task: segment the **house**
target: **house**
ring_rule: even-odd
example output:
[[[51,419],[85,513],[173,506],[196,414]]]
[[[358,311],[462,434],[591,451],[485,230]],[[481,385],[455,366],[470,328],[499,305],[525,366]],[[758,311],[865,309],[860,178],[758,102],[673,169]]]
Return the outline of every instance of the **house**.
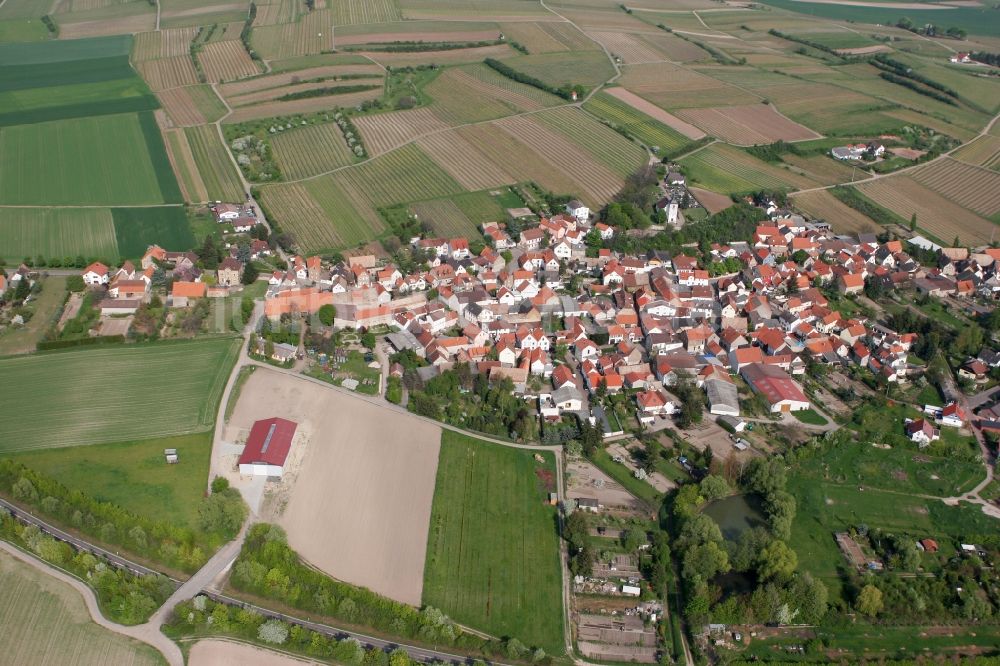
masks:
[[[296,346],[285,343],[279,343],[274,345],[274,349],[271,355],[271,359],[281,363],[286,363],[295,359],[298,350]]]
[[[566,212],[574,217],[577,221],[582,223],[589,220],[590,213],[590,209],[579,200],[573,199],[566,204]]]
[[[226,257],[220,264],[217,271],[217,284],[224,286],[232,286],[240,284],[243,270],[243,264],[236,259],[231,257]]]
[[[173,307],[187,307],[191,299],[203,298],[206,294],[206,284],[201,282],[176,281],[172,284],[171,291],[171,303]]]
[[[648,423],[652,422],[655,416],[666,416],[674,413],[676,409],[676,405],[668,399],[666,394],[661,391],[644,391],[636,394],[636,399],[637,405],[640,411],[639,418],[641,422]]]
[[[577,412],[581,410],[583,404],[580,392],[575,385],[565,385],[554,391],[552,395],[552,400],[556,408],[561,412]]]
[[[922,448],[939,439],[940,433],[928,420],[922,418],[908,421],[905,425],[905,431],[908,438],[912,441],[916,443]]]
[[[276,417],[257,421],[252,426],[243,451],[238,460],[240,475],[275,477],[282,477],[283,470],[297,427],[296,423],[286,419]]]
[[[855,294],[864,291],[864,275],[857,273],[846,273],[838,276],[837,281],[837,285],[838,291],[842,294]]]
[[[100,262],[94,262],[85,268],[82,274],[83,281],[86,285],[91,286],[104,285],[108,283],[109,279],[109,268]]]
[[[938,423],[943,426],[958,428],[962,428],[967,420],[968,422],[968,415],[964,409],[956,402],[952,402],[945,406],[941,411],[937,419]]]
[[[961,64],[967,64],[973,62],[971,58],[969,53],[961,52],[952,55],[949,59],[950,63]]]
[[[241,216],[242,210],[240,206],[226,203],[219,203],[211,208],[216,218],[216,222],[228,222],[236,219]]]
[[[784,370],[774,365],[758,363],[752,363],[743,368],[740,373],[754,391],[762,395],[768,403],[772,412],[785,412],[805,410],[810,408],[810,403],[800,387]]]
[[[929,553],[936,553],[939,549],[939,545],[934,539],[926,538],[918,541],[917,546],[922,550]]]

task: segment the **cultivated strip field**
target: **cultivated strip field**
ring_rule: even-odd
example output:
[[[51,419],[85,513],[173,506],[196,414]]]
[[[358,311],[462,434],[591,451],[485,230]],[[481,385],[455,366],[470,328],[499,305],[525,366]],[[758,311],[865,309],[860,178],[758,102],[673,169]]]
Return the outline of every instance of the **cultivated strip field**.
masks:
[[[424,137],[417,140],[417,145],[435,161],[440,167],[446,171],[464,188],[470,190],[485,189],[505,184],[512,184],[517,181],[501,167],[492,162],[454,130]]]
[[[164,130],[165,144],[170,161],[176,175],[185,202],[193,203],[198,202],[207,202],[209,198],[205,184],[198,169],[186,134],[182,128]]]
[[[773,166],[755,158],[737,148],[721,144],[713,144],[682,159],[681,163],[688,168],[690,179],[711,190],[723,193],[740,193],[772,188],[778,189],[807,188],[814,185],[814,181],[793,172]]]
[[[984,216],[988,217],[1000,212],[1000,174],[985,168],[971,165],[947,158],[916,169],[908,174],[916,181],[963,206]]]
[[[497,30],[493,29],[485,30],[465,29],[455,30],[425,31],[418,28],[402,31],[371,32],[367,30],[355,33],[349,32],[351,28],[343,29],[338,26],[336,42],[338,47],[364,45],[387,44],[398,42],[415,41],[436,43],[441,42],[461,42],[494,41],[498,35]],[[380,28],[383,26],[365,25],[360,28]],[[440,22],[432,25],[446,27]]]
[[[333,9],[333,21],[335,25],[367,24],[381,23],[398,21],[402,18],[399,9],[394,0],[338,0],[332,3]]]
[[[517,53],[509,45],[503,44],[465,49],[453,49],[438,51],[406,52],[374,51],[360,52],[383,66],[401,67],[434,64],[442,66],[458,64],[480,63],[487,58],[500,58],[509,57]]]
[[[244,195],[242,184],[228,151],[218,134],[215,126],[203,125],[184,129],[185,134],[199,172],[204,183],[210,200],[239,201]]]
[[[228,98],[230,105],[236,107],[265,103],[273,101],[282,101],[289,95],[311,91],[323,90],[328,92],[332,88],[344,86],[365,85],[376,91],[382,87],[382,79],[377,77],[358,80],[352,80],[348,83],[343,84],[328,80],[300,83],[282,87],[266,89]],[[332,95],[325,95],[326,99],[333,99]]]
[[[595,159],[622,176],[630,175],[649,160],[647,152],[617,132],[609,128],[578,108],[565,107],[536,114],[531,117],[540,121],[569,138],[574,144],[583,148]]]
[[[246,121],[285,115],[304,114],[319,111],[328,111],[337,107],[347,108],[368,100],[378,98],[381,94],[381,88],[362,92],[286,101],[267,102],[234,109],[233,113],[226,117],[226,123],[238,123]]]
[[[714,214],[731,207],[734,203],[730,197],[716,192],[695,187],[689,187],[690,191],[702,205],[710,214]]]
[[[257,2],[257,15],[255,19],[254,26],[260,26],[273,25],[283,23],[290,23],[296,21],[299,15],[300,11],[304,11],[305,7],[297,0],[267,0],[267,3]]]
[[[101,257],[113,260],[119,257],[111,211],[104,208],[10,208],[0,207],[0,255],[8,264],[17,265],[25,256],[64,257]]]
[[[320,662],[306,662],[299,658],[249,645],[232,641],[215,639],[197,641],[190,650],[188,661],[188,666],[309,666]]]
[[[18,390],[7,397],[7,408],[0,413],[0,426],[5,434],[0,450],[10,451],[124,441],[206,430],[214,423],[217,405],[240,344],[240,339],[225,338],[190,342],[141,346],[135,345],[62,352],[44,355],[0,359],[0,375],[17,384]],[[93,399],[96,391],[102,399]]]
[[[398,111],[356,117],[353,122],[361,133],[367,151],[372,155],[380,155],[404,144],[419,136],[448,129],[449,125],[440,119],[428,108]]]
[[[135,61],[140,61],[188,55],[191,42],[199,30],[195,27],[167,29],[157,32],[144,32],[136,35],[133,50],[133,57]]]
[[[463,188],[415,145],[410,144],[383,156],[340,172],[338,176],[360,193],[375,207],[386,206],[399,203],[443,197],[461,192]]]
[[[423,89],[433,100],[432,109],[434,114],[450,125],[456,125],[486,121],[510,115],[513,111],[510,106],[490,95],[481,94],[480,88],[487,85],[456,68],[447,68]]]
[[[593,49],[598,47],[575,27],[568,23],[542,21],[537,23],[519,22],[502,23],[500,27],[509,40],[516,41],[526,47],[530,53],[542,53]]]
[[[1000,170],[1000,138],[992,135],[985,135],[960,148],[950,156],[965,163],[986,167],[995,170]]]
[[[173,125],[178,127],[198,125],[217,120],[219,116],[209,119],[204,115],[203,110],[211,100],[207,95],[214,97],[214,93],[209,86],[188,86],[186,87],[174,88],[160,92],[157,96]],[[215,97],[215,104],[222,105]]]
[[[690,139],[697,140],[704,137],[705,133],[697,127],[686,122],[637,95],[626,88],[618,87],[607,88],[606,93],[620,100],[640,113],[653,119],[680,133]]]
[[[543,453],[545,463],[536,463],[531,451],[518,450],[476,440],[450,431],[443,432],[428,543],[423,603],[439,608],[456,620],[498,636],[517,636],[527,644],[543,646],[551,655],[559,652],[562,646],[561,580],[555,508],[544,504],[545,493],[555,489],[555,467],[551,452]]]
[[[781,115],[771,105],[758,104],[745,106],[678,110],[677,115],[699,127],[707,133],[733,144],[742,145],[765,144],[780,140],[793,141],[820,138],[817,133]]]
[[[593,159],[590,155],[567,138],[530,116],[520,116],[497,121],[493,125],[508,133],[510,137],[527,143],[541,152],[553,169],[560,169],[567,164],[573,164],[573,169],[566,169],[568,176],[582,186],[584,196],[588,195],[593,200],[603,201],[610,200],[620,189],[624,182],[623,177]]]
[[[435,235],[448,238],[459,237],[472,238],[479,232],[477,225],[473,223],[453,201],[446,199],[415,203],[410,206],[410,210],[423,222],[429,223]]]
[[[642,40],[640,35],[614,31],[591,31],[587,34],[599,42],[611,53],[621,58],[623,63],[628,64],[644,63],[666,61],[665,55],[655,48]]]
[[[6,632],[2,661],[7,664],[30,664],[34,666],[60,666],[70,663],[81,666],[103,666],[107,664],[126,666],[158,666],[165,663],[161,655],[149,646],[101,627],[92,621],[81,594],[69,585],[4,552],[0,552],[0,621]]]
[[[611,123],[650,147],[655,147],[662,151],[675,152],[690,144],[690,140],[679,132],[645,114],[638,111],[624,102],[606,93],[602,92],[590,99],[584,106],[586,110]]]
[[[949,240],[957,235],[962,243],[976,245],[990,242],[996,227],[993,223],[950,201],[906,176],[895,176],[861,184],[858,188],[863,194],[907,220],[916,212],[919,227],[939,238]]]
[[[795,169],[800,171],[808,177],[825,184],[836,184],[850,182],[855,173],[853,168],[827,155],[819,155],[803,156],[787,153],[782,156],[782,161]]]
[[[137,68],[152,90],[157,91],[184,86],[199,84],[197,73],[189,55],[185,54],[179,56],[139,62]]]
[[[339,127],[334,122],[283,132],[272,137],[271,144],[275,159],[285,178],[293,180],[317,175],[354,162],[356,157],[349,148]]]
[[[381,77],[385,74],[381,68],[373,64],[366,65],[328,65],[299,69],[292,71],[259,76],[239,81],[223,84],[219,86],[220,91],[224,97],[228,98],[263,90],[288,86],[299,82],[320,79],[330,80],[329,85],[336,85],[331,81],[341,76],[368,75],[374,77]]]
[[[214,42],[204,45],[197,55],[206,77],[209,82],[219,82],[237,79],[255,75],[259,73],[257,66],[246,51],[240,41],[226,41]]]
[[[305,185],[298,183],[292,183],[265,187],[261,189],[263,201],[270,211],[280,211],[278,218],[283,228],[295,237],[296,242],[308,250],[337,248],[346,244],[335,231],[333,224],[327,217],[323,209],[309,193]],[[342,215],[355,214],[351,210],[343,210]]]
[[[227,429],[227,438],[234,439],[264,413],[293,420],[298,424],[297,445],[300,437],[306,450],[277,522],[286,530],[289,545],[310,563],[334,577],[409,604],[421,605],[427,540],[441,432],[439,427],[406,413],[390,410],[300,378],[258,369],[245,384]]]
[[[281,59],[320,53],[334,49],[334,33],[333,12],[328,9],[317,9],[302,16],[298,22],[258,27],[253,30],[251,41],[254,48],[266,59]]]
[[[818,190],[795,196],[790,200],[791,204],[811,217],[817,219],[823,219],[832,225],[834,230],[839,233],[854,233],[865,232],[877,229],[877,225],[869,218],[858,211],[843,203],[826,190]]]

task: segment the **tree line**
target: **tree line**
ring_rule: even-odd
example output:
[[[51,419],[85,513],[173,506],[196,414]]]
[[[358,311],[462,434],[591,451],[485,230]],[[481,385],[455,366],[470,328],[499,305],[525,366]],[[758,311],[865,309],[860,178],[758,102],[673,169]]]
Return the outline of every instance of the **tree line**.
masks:
[[[516,70],[503,62],[492,58],[486,58],[483,63],[501,74],[513,80],[539,89],[567,100],[572,100],[575,93],[580,98],[589,91],[586,87],[578,84],[574,85],[566,85],[556,88],[537,78]]]

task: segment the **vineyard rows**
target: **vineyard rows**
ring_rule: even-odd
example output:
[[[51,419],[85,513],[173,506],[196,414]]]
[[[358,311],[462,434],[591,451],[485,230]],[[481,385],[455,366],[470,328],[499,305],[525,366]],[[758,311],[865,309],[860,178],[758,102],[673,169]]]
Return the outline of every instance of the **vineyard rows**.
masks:
[[[479,232],[477,225],[472,222],[452,200],[435,200],[412,204],[409,209],[422,221],[430,224],[434,234],[443,237],[457,237],[474,238]]]
[[[153,91],[159,91],[171,88],[195,84],[199,83],[197,72],[188,54],[174,57],[136,63],[140,73]]]
[[[607,166],[620,176],[628,176],[648,162],[647,152],[639,146],[577,108],[560,108],[537,114],[533,117],[567,136],[574,144],[583,148],[595,159]]]
[[[317,175],[354,162],[355,157],[347,145],[339,127],[333,123],[327,123],[284,132],[276,135],[270,140],[275,159],[285,177],[293,180]]]
[[[436,116],[427,108],[397,111],[357,117],[354,122],[361,134],[366,148],[370,155],[380,155],[406,143],[419,136],[449,128],[447,124]]]
[[[937,161],[914,171],[911,176],[917,181],[961,205],[985,216],[992,216],[1000,211],[1000,174],[975,166],[949,159]]]
[[[469,190],[478,190],[505,184],[513,184],[516,180],[500,167],[486,158],[456,132],[451,131],[420,138],[417,143],[432,159],[453,177],[460,185]]]
[[[623,102],[606,94],[602,93],[587,101],[585,108],[621,128],[648,146],[655,146],[666,151],[676,151],[680,148],[689,144],[689,140],[678,132],[634,109]]]
[[[379,207],[425,199],[443,197],[463,191],[461,186],[416,146],[411,144],[378,158],[343,171],[337,174],[360,193],[375,207]]]
[[[241,201],[244,194],[241,182],[229,155],[228,150],[223,144],[214,126],[203,125],[185,129],[185,134],[210,199],[228,201]]]
[[[982,166],[996,170],[1000,168],[1000,137],[985,135],[964,146],[951,156],[967,163]]]
[[[202,66],[206,77],[209,82],[218,82],[237,79],[255,75],[259,73],[257,66],[244,48],[240,41],[229,40],[206,44],[197,56]]]
[[[336,0],[333,4],[334,9],[333,22],[336,26],[345,25],[384,23],[398,21],[402,18],[394,0]]]

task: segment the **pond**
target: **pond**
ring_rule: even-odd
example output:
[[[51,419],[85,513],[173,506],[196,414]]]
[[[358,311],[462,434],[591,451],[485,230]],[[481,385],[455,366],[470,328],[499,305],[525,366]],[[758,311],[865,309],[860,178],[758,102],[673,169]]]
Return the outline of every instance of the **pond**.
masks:
[[[766,520],[760,498],[755,495],[736,495],[712,502],[705,507],[704,513],[714,519],[719,525],[723,536],[726,540],[733,541],[737,540],[744,531],[756,527],[766,527]]]

